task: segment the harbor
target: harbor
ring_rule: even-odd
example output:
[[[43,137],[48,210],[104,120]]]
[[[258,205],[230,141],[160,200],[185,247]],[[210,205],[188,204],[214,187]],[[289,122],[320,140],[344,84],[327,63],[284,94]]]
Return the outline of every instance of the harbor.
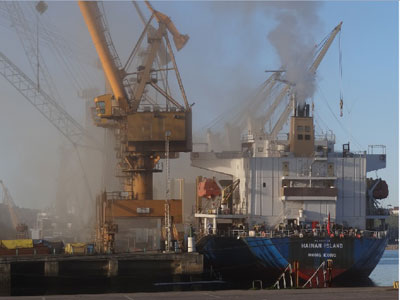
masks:
[[[302,2],[156,2],[144,1],[116,2],[79,0],[74,2],[12,1],[0,3],[0,31],[9,42],[0,48],[0,82],[3,86],[5,114],[0,116],[0,135],[4,140],[0,149],[0,267],[0,296],[27,299],[68,299],[72,298],[123,299],[191,298],[196,299],[359,298],[398,299],[399,231],[398,144],[396,102],[393,61],[398,59],[392,23],[398,19],[398,3],[365,3],[361,4]],[[366,45],[371,42],[386,48],[372,50]],[[372,13],[369,17],[358,14],[363,7]],[[351,17],[343,13],[343,7],[349,10]],[[9,117],[16,110],[18,118]]]

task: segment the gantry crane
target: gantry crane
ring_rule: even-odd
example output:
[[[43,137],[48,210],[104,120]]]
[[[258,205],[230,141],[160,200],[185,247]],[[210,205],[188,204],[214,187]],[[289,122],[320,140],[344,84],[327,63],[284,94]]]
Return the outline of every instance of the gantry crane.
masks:
[[[153,200],[153,173],[160,171],[156,166],[160,158],[166,158],[167,152],[170,158],[175,158],[179,152],[190,152],[192,148],[192,127],[191,108],[188,102],[169,39],[168,32],[173,36],[174,43],[178,51],[183,48],[189,37],[185,35],[180,34],[169,17],[157,11],[146,1],[147,6],[152,14],[132,53],[123,68],[116,52],[107,26],[107,22],[97,2],[77,1],[87,26],[113,94],[100,95],[94,99],[97,115],[102,121],[99,126],[111,120],[120,143],[118,153],[120,170],[125,174],[124,181],[124,199],[114,199],[110,203],[106,192],[97,201],[98,223],[98,239],[100,246],[97,250],[104,251],[113,251],[114,239],[116,228],[113,223],[113,217],[118,217],[117,208],[125,207],[124,216],[138,217],[135,209],[141,205],[149,209],[151,216],[165,217],[164,210],[160,211],[160,207],[164,207],[164,202]],[[158,73],[173,70],[180,92],[183,105],[171,95],[168,88],[163,88],[158,85]],[[157,69],[155,65],[156,57],[164,43],[172,64],[172,68]],[[148,43],[146,49],[145,54],[135,72],[129,72],[127,68],[137,54],[146,34]],[[182,219],[182,212],[181,203],[171,201],[169,206],[171,210],[171,217],[177,222]],[[147,87],[152,87],[154,92],[167,100],[164,107],[149,101]],[[158,24],[157,30],[151,30],[150,24],[154,17]],[[166,133],[169,151],[166,151]],[[144,102],[151,103],[145,106]]]

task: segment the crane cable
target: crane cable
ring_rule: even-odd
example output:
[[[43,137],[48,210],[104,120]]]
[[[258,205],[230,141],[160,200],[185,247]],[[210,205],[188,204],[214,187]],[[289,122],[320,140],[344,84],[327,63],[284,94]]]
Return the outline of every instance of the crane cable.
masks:
[[[327,106],[330,112],[334,118],[336,120],[343,131],[344,133],[348,135],[350,139],[356,143],[360,150],[364,148],[363,147],[356,139],[351,133],[349,129],[340,122],[338,118],[334,112],[333,111],[321,88],[319,84],[317,82],[316,85],[317,89],[320,93],[321,98],[323,99]]]
[[[342,59],[341,42],[341,29],[339,32],[338,46],[339,44],[339,76],[340,94],[340,117],[343,117],[343,98],[342,75]]]

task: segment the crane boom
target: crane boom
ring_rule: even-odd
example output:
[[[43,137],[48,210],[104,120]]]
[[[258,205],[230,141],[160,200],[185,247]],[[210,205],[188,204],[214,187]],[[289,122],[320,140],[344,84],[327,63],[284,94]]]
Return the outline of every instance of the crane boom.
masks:
[[[290,113],[293,109],[294,105],[294,101],[290,100],[284,111],[281,115],[274,127],[270,135],[271,140],[272,139],[276,139],[277,136],[280,131],[287,120],[290,114]]]
[[[128,110],[129,106],[128,100],[128,96],[124,87],[121,75],[121,69],[118,68],[119,60],[116,54],[111,53],[115,52],[109,49],[113,49],[111,38],[107,39],[105,34],[108,30],[96,1],[78,1],[81,12],[91,36],[100,60],[105,74],[111,86],[115,98],[118,102],[121,109],[124,110]]]
[[[0,53],[0,74],[19,92],[47,119],[73,144],[76,145],[81,143],[84,137],[92,139],[83,127],[76,121],[51,97],[41,89],[37,90],[37,85],[1,52]]]
[[[272,115],[275,110],[279,105],[285,96],[286,96],[290,89],[290,85],[288,84],[286,84],[279,94],[275,99],[271,106],[268,109],[268,110],[265,115],[264,119],[264,123],[263,125],[270,119]],[[275,80],[272,84],[273,85],[275,84]]]
[[[315,73],[320,64],[322,60],[326,54],[328,50],[331,45],[337,34],[341,29],[342,23],[344,22],[340,22],[332,31],[329,37],[325,43],[317,57],[314,62],[309,69],[310,72]]]
[[[340,22],[332,31],[327,39],[324,44],[316,58],[308,70],[308,72],[315,73],[321,62],[339,31],[341,30],[342,22]],[[290,100],[285,109],[278,120],[273,129],[270,136],[274,140],[277,136],[277,135],[283,126],[290,114],[290,112],[293,107],[293,101]],[[287,93],[290,89],[290,84],[286,84],[283,89],[281,93],[278,95],[273,104],[267,113],[268,118],[264,118],[265,122],[269,119],[273,112],[278,106],[280,104],[284,97],[281,97],[282,93],[283,92]]]

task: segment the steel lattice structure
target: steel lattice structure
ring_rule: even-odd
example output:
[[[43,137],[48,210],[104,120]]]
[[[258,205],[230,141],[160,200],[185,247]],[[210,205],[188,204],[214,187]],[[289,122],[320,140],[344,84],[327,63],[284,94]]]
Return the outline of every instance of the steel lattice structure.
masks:
[[[73,144],[78,145],[82,144],[85,138],[93,141],[93,140],[85,129],[64,110],[54,99],[41,89],[37,87],[37,84],[32,80],[14,64],[0,51],[0,74],[27,100]]]

